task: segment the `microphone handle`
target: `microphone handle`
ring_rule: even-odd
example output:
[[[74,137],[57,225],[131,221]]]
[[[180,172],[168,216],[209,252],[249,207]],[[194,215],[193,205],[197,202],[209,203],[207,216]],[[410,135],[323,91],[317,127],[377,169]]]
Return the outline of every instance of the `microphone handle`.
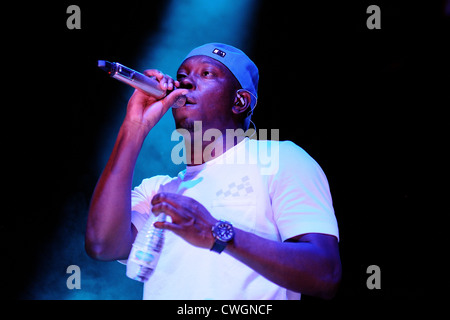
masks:
[[[159,88],[159,84],[157,80],[149,77],[136,71],[132,73],[131,77],[124,76],[124,70],[123,66],[119,66],[122,70],[114,75],[112,77],[121,81],[135,88],[143,91],[159,100],[165,97],[165,92]]]
[[[119,63],[113,62],[113,63],[103,60],[98,60],[98,67],[107,72],[112,77],[131,86],[144,92],[154,97],[159,100],[165,97],[167,92],[159,88],[159,82],[154,78],[149,77],[139,72],[129,68]],[[186,96],[182,95],[177,98],[177,99],[171,107],[174,108],[178,108],[184,106],[186,102]]]
[[[145,92],[150,95],[158,99],[158,100],[164,98],[166,94],[166,92],[159,88],[159,84],[157,80],[153,78],[147,76],[139,72],[129,68],[119,63],[113,62],[113,63],[103,60],[98,60],[98,67],[107,72],[110,76],[135,88]]]

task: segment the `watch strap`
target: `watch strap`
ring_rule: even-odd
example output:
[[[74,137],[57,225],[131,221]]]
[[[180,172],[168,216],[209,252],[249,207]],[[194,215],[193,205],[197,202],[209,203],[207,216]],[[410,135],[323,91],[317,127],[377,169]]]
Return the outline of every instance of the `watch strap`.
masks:
[[[226,248],[227,244],[227,242],[224,242],[220,240],[216,239],[215,240],[213,247],[209,250],[216,252],[220,254]]]

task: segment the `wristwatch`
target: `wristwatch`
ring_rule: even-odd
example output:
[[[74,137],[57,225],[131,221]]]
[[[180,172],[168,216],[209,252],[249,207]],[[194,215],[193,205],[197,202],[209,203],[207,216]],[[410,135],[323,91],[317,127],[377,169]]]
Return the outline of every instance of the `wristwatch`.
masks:
[[[215,237],[215,242],[211,250],[220,254],[225,248],[229,242],[233,239],[235,234],[234,229],[231,223],[223,220],[219,220],[212,228],[212,232],[214,239]]]

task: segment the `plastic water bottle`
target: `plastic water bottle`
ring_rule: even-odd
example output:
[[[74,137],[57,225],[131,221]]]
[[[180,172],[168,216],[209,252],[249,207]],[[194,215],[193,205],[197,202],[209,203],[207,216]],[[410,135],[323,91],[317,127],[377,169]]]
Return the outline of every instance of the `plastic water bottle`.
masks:
[[[135,241],[132,246],[132,249],[128,258],[126,275],[131,279],[143,282],[147,281],[156,267],[164,242],[164,229],[156,229],[153,224],[155,220],[150,218],[149,218],[137,235]],[[165,221],[167,216],[163,213],[158,216],[157,221]]]

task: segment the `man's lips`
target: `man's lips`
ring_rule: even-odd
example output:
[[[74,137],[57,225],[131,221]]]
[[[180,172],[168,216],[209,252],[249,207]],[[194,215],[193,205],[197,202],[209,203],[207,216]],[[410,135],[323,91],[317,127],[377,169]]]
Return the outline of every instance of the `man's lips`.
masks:
[[[186,101],[185,105],[192,105],[196,104],[195,100],[194,100],[191,98],[187,96],[186,97]]]

